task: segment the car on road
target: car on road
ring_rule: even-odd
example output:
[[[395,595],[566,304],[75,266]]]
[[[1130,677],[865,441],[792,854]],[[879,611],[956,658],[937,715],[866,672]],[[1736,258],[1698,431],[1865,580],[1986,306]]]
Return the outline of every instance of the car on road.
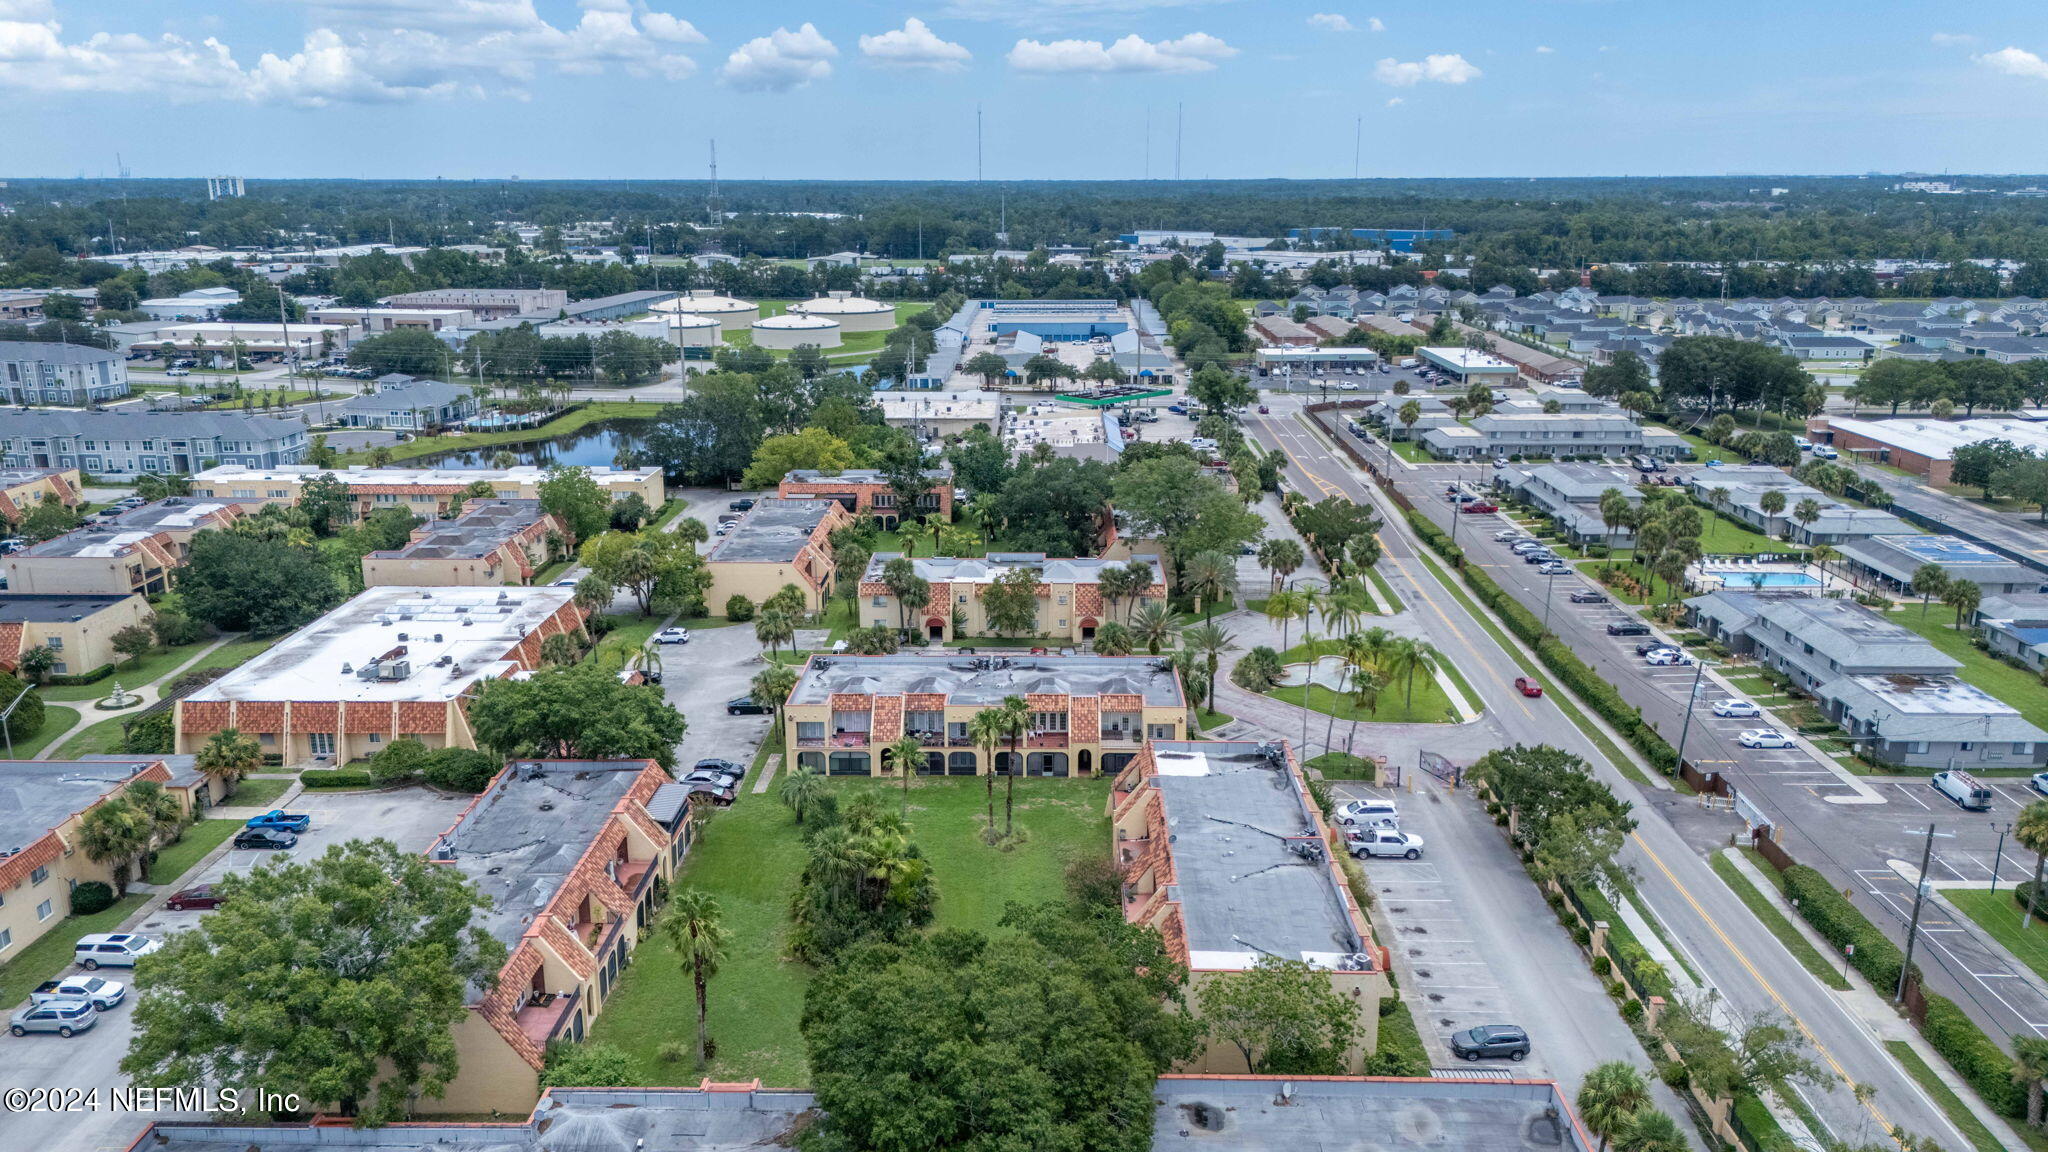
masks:
[[[1528,1055],[1531,1047],[1529,1037],[1524,1029],[1511,1025],[1485,1025],[1464,1030],[1454,1034],[1450,1040],[1450,1049],[1454,1055],[1469,1062],[1483,1059],[1504,1058],[1519,1062]]]
[[[1715,702],[1712,707],[1713,714],[1718,717],[1731,718],[1756,718],[1762,716],[1762,710],[1755,704],[1749,701],[1731,698],[1725,698]]]
[[[132,967],[141,956],[153,953],[162,947],[162,941],[141,934],[125,933],[103,934],[86,935],[77,941],[74,951],[74,962],[90,971],[103,966]]]
[[[1633,636],[1646,635],[1650,633],[1650,627],[1644,622],[1632,620],[1625,620],[1608,623],[1605,630],[1611,636]]]
[[[1679,650],[1670,648],[1660,648],[1645,655],[1644,659],[1646,664],[1652,666],[1683,666],[1691,664],[1691,660]]]
[[[126,984],[93,975],[72,975],[42,982],[30,995],[30,1002],[34,1004],[56,1001],[73,1001],[82,1000],[103,1011],[117,1007],[125,998]]]
[[[652,639],[654,643],[663,645],[688,643],[690,639],[689,629],[680,627],[671,627],[662,629],[654,634]]]
[[[1492,539],[1498,542],[1515,542],[1522,539],[1521,534],[1513,529],[1504,529],[1493,534]]]
[[[1571,593],[1569,599],[1571,603],[1588,604],[1603,604],[1608,602],[1608,598],[1602,593],[1590,590],[1580,590]]]
[[[1268,405],[1262,404],[1257,407],[1258,413],[1262,415],[1270,414],[1270,409]]]
[[[1398,826],[1398,806],[1392,800],[1378,799],[1365,799],[1345,802],[1336,806],[1334,810],[1336,823],[1343,826],[1366,825],[1394,827]]]
[[[729,503],[728,507],[730,511],[745,512],[750,510],[757,504],[754,498],[742,498]]]
[[[1339,381],[1334,386],[1341,391],[1358,391],[1359,385],[1353,381]]]
[[[1536,698],[1543,696],[1543,689],[1541,685],[1531,678],[1524,676],[1519,676],[1514,681],[1514,686],[1523,697]]]
[[[729,715],[764,715],[770,713],[771,709],[766,705],[758,703],[749,695],[734,698],[726,703],[726,710]]]
[[[248,828],[266,828],[298,833],[307,831],[311,825],[311,815],[300,813],[290,813],[279,808],[249,819],[244,826]]]
[[[164,374],[169,377],[186,377],[191,375],[191,370],[183,368],[172,368],[166,370]]]
[[[198,885],[175,892],[166,900],[165,908],[174,911],[216,909],[223,901],[213,885]]]
[[[282,850],[294,847],[298,839],[296,835],[286,831],[264,828],[245,829],[234,837],[231,845],[236,849],[261,850]]]
[[[1490,514],[1499,512],[1499,506],[1491,502],[1480,500],[1475,500],[1464,504],[1461,510],[1466,513]]]
[[[1346,848],[1355,858],[1382,857],[1397,857],[1413,860],[1419,859],[1424,846],[1422,836],[1385,828],[1368,827],[1351,829],[1346,832]]]
[[[9,1032],[18,1038],[33,1033],[53,1033],[66,1038],[94,1027],[98,1013],[90,1002],[83,1000],[58,1000],[40,1004],[31,1004],[17,1011],[10,1017]]]
[[[1791,738],[1774,728],[1743,730],[1738,736],[1738,743],[1747,748],[1762,749],[1789,748],[1796,746]]]
[[[1557,576],[1571,574],[1572,568],[1560,560],[1551,560],[1541,564],[1538,569],[1539,574],[1547,576]]]

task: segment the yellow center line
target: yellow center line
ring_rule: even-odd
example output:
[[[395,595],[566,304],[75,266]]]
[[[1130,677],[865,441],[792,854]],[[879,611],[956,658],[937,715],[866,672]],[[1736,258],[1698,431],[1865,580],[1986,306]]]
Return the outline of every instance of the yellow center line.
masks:
[[[1845,1084],[1854,1085],[1855,1081],[1743,952],[1638,833],[1631,832],[1630,838],[1687,903],[1718,939],[1822,1057],[1824,1061]],[[1892,1124],[1871,1098],[1864,1098],[1861,1103],[1887,1134],[1894,1130]]]

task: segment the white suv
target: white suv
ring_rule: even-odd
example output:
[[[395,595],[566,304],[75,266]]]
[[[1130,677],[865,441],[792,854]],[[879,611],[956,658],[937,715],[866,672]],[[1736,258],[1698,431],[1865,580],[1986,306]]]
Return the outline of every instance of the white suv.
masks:
[[[115,934],[94,934],[80,938],[75,947],[74,961],[89,971],[103,966],[116,967],[133,967],[140,957],[156,952],[163,946],[160,940],[138,934],[119,933]]]

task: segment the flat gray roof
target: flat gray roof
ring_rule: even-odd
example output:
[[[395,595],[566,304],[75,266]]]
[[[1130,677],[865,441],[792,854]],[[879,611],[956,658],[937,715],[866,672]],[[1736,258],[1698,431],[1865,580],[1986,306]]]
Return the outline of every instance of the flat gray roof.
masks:
[[[89,616],[129,599],[128,595],[50,594],[20,594],[0,593],[0,623],[51,623]]]
[[[0,760],[0,852],[11,855],[39,839],[65,821],[157,761],[155,757],[103,761]]]
[[[1548,1081],[1498,1080],[1165,1076],[1154,1087],[1153,1152],[1217,1152],[1332,1152],[1357,1148],[1381,1152],[1466,1152],[1470,1150],[1553,1150],[1557,1152],[1589,1152],[1593,1145],[1555,1084]]]
[[[1176,879],[1168,894],[1180,904],[1192,968],[1236,970],[1253,966],[1263,954],[1334,967],[1340,957],[1365,951],[1332,873],[1326,844],[1317,832],[1311,802],[1288,767],[1283,746],[1244,742],[1152,742],[1155,771],[1145,782],[1161,794]]]
[[[544,514],[539,500],[511,499],[494,499],[469,503],[461,516],[454,520],[430,522],[420,536],[399,549],[370,555],[383,558],[411,557],[429,559],[482,557],[538,522]]]
[[[706,557],[708,562],[789,562],[795,559],[821,521],[838,505],[832,500],[764,498],[748,511],[726,537],[718,540]]]
[[[84,346],[53,342],[11,342],[0,342],[0,360],[30,360],[56,364],[91,364],[124,359],[121,353]]]
[[[999,704],[1005,696],[1047,693],[1075,696],[1140,695],[1149,706],[1173,706],[1184,702],[1177,676],[1163,658],[1144,656],[1113,657],[1088,654],[1036,656],[1017,654],[1015,649],[998,649],[976,655],[944,650],[873,656],[814,655],[804,667],[789,704],[824,704],[833,693],[876,695],[945,693],[953,705]]]

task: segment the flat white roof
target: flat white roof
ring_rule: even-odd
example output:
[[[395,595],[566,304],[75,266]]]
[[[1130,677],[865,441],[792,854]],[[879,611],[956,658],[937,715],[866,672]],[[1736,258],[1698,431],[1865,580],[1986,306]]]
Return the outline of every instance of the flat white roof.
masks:
[[[505,655],[572,599],[574,589],[550,587],[378,587],[354,597],[243,666],[187,697],[195,701],[266,701],[445,702],[460,695],[478,681],[496,678],[512,667]],[[362,668],[401,647],[410,670],[403,679],[361,678]]]
[[[1422,355],[1443,365],[1464,372],[1515,372],[1519,369],[1515,364],[1492,354],[1461,347],[1423,347],[1418,350]]]
[[[1266,361],[1283,361],[1296,360],[1309,361],[1352,360],[1371,362],[1378,360],[1378,354],[1368,347],[1321,347],[1275,346],[1257,348],[1255,354],[1258,359]]]
[[[282,465],[263,469],[241,465],[223,465],[197,473],[193,480],[215,483],[250,482],[301,482],[317,474],[328,471],[349,485],[429,486],[434,485],[468,485],[480,480],[536,483],[545,478],[547,469],[529,464],[502,469],[420,469],[353,467],[342,469],[325,469],[310,465]],[[585,469],[599,486],[638,484],[660,473],[659,467],[620,470],[607,466],[590,466]]]
[[[975,390],[971,391],[882,391],[872,394],[887,419],[906,420],[910,419],[993,420],[999,413],[1002,397],[999,393]]]
[[[1831,430],[1852,433],[1936,460],[1950,460],[1953,448],[1995,438],[2007,439],[2017,446],[2035,449],[2037,453],[2048,453],[2048,425],[2033,421],[2002,418],[1981,418],[1942,422],[1931,417],[1866,420],[1849,417],[1828,417]]]

